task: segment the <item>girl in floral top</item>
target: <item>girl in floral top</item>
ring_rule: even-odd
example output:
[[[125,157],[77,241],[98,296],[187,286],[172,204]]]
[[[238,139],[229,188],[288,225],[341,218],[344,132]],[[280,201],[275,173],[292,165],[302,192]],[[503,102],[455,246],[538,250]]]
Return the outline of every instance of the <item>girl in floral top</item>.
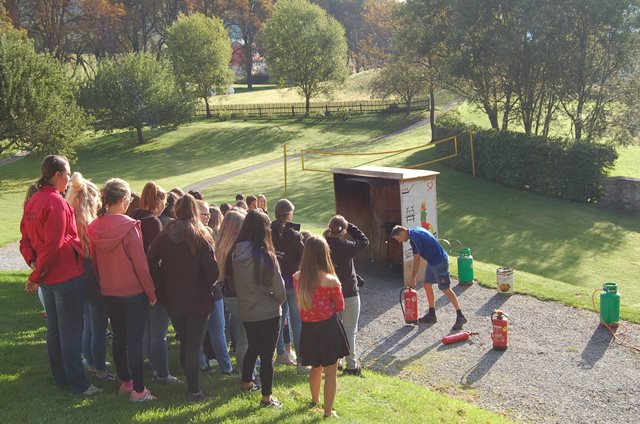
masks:
[[[301,269],[293,275],[294,286],[302,323],[300,347],[303,365],[312,367],[309,380],[312,400],[311,406],[318,405],[323,371],[325,375],[324,400],[324,417],[337,416],[333,408],[337,385],[337,360],[349,354],[349,347],[343,325],[336,313],[344,310],[344,299],[339,280],[335,274],[327,242],[321,237],[311,237],[306,242],[302,258]]]

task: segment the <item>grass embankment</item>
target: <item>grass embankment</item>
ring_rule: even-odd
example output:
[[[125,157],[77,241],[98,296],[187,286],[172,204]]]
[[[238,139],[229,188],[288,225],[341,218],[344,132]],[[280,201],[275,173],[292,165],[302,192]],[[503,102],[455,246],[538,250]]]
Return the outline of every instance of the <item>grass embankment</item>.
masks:
[[[441,166],[428,167],[442,172],[438,179],[438,220],[441,237],[461,240],[472,249],[477,277],[489,286],[494,285],[496,268],[501,265],[515,267],[517,291],[547,300],[554,299],[576,307],[591,309],[591,293],[606,281],[618,282],[622,295],[622,315],[626,319],[640,323],[640,286],[636,277],[640,272],[640,222],[632,217],[602,210],[592,206],[515,190]],[[301,171],[299,159],[289,163],[289,191],[287,196],[297,206],[295,220],[316,233],[322,231],[335,209],[331,174]],[[203,190],[207,198],[217,202],[223,202],[229,192],[242,191],[246,193],[264,192],[270,200],[284,196],[281,167],[277,166],[239,176]],[[306,158],[306,166],[321,168],[356,166],[365,163],[401,167],[423,162],[432,158],[431,148],[423,151],[389,155],[358,157],[349,156],[337,157],[318,156]],[[374,146],[338,149],[344,151],[388,151],[404,146],[416,146],[429,139],[428,126],[387,139]],[[456,272],[454,259],[452,272]]]
[[[181,187],[211,177],[282,156],[282,145],[286,143],[291,150],[309,146],[318,147],[347,144],[361,141],[400,129],[416,121],[420,115],[389,114],[385,115],[364,115],[346,121],[327,119],[285,119],[218,122],[201,120],[172,131],[145,131],[148,143],[141,146],[135,144],[135,135],[129,131],[93,138],[78,148],[76,164],[72,164],[72,170],[81,172],[100,186],[109,178],[118,176],[130,182],[134,191],[140,191],[146,182],[152,180],[166,188]],[[22,212],[22,206],[27,186],[38,178],[41,158],[26,158],[12,164],[0,166],[0,245],[19,239],[19,223]],[[225,201],[231,201],[235,192],[231,191]]]
[[[70,395],[65,391],[52,388],[45,345],[45,323],[36,297],[22,290],[25,273],[0,273],[0,320],[2,327],[0,338],[0,413],[3,423],[86,423],[151,422],[172,423],[195,422],[304,423],[321,422],[322,411],[317,408],[309,410],[306,405],[310,397],[305,375],[298,374],[290,367],[276,366],[274,393],[284,404],[283,410],[276,411],[258,407],[259,393],[240,395],[238,377],[224,378],[216,373],[203,374],[202,381],[203,388],[215,396],[215,400],[206,403],[192,404],[185,402],[184,386],[153,383],[149,372],[145,376],[148,385],[159,397],[159,402],[143,405],[134,404],[116,394],[118,383],[94,382],[106,392],[91,398]],[[369,371],[366,379],[340,377],[335,407],[345,422],[364,423],[391,422],[501,423],[509,421],[502,416],[488,412],[470,404],[438,394],[395,377],[389,377]],[[170,368],[175,375],[183,376],[178,363],[178,348],[173,342],[170,351]]]

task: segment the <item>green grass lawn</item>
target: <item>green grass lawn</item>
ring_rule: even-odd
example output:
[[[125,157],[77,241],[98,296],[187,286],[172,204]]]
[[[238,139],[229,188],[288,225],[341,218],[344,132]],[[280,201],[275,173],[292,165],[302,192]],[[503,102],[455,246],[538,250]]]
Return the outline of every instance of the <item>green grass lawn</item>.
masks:
[[[52,388],[45,343],[45,324],[37,297],[22,290],[26,273],[0,273],[0,300],[3,306],[0,310],[0,415],[3,423],[147,423],[222,422],[275,423],[306,423],[321,422],[322,411],[317,408],[310,410],[306,407],[310,395],[305,375],[298,374],[290,367],[276,365],[273,394],[285,403],[282,410],[276,411],[258,407],[259,393],[244,395],[240,393],[237,377],[222,377],[216,373],[205,374],[202,378],[203,389],[216,396],[214,400],[205,403],[193,404],[185,402],[185,385],[163,385],[151,382],[150,373],[145,376],[148,385],[159,398],[158,402],[142,405],[134,404],[116,394],[118,383],[93,382],[105,392],[90,399],[71,395],[64,391]],[[510,422],[505,418],[465,402],[444,396],[400,379],[368,371],[366,379],[339,377],[337,397],[335,407],[344,422],[362,423],[395,422],[502,423]],[[170,370],[183,379],[178,363],[178,347],[173,341],[170,350]]]
[[[291,151],[310,146],[314,148],[358,142],[397,130],[411,124],[419,118],[419,114],[387,114],[383,115],[365,115],[344,121],[336,119],[288,119],[233,121],[223,122],[200,120],[174,131],[152,130],[144,131],[149,143],[141,146],[135,144],[135,133],[121,132],[92,139],[77,149],[77,162],[72,165],[72,170],[79,171],[99,185],[103,184],[107,179],[116,176],[128,180],[135,191],[140,191],[147,181],[153,180],[168,190],[174,187],[183,187],[191,183],[282,156],[282,146],[286,143]],[[0,222],[0,245],[19,239],[19,224],[26,187],[39,177],[40,158],[26,158],[17,162],[0,167]]]
[[[304,97],[299,94],[297,90],[293,89],[278,89],[275,84],[254,84],[252,89],[247,89],[246,85],[240,84],[234,85],[235,93],[228,95],[211,97],[210,102],[211,105],[244,104],[264,104],[304,102]],[[344,86],[330,95],[322,95],[312,98],[312,101],[352,101],[372,98],[370,91],[370,87],[371,81],[377,71],[371,70],[350,75],[347,79]]]
[[[516,286],[519,292],[535,295],[542,299],[555,299],[574,306],[591,309],[591,293],[606,281],[618,282],[622,296],[622,315],[629,320],[640,322],[640,284],[635,277],[640,274],[640,223],[636,218],[599,209],[593,206],[515,190],[438,165],[429,167],[442,172],[438,179],[438,219],[441,237],[461,240],[472,249],[477,277],[491,287],[495,282],[495,271],[498,266],[510,266],[516,268]],[[286,196],[296,205],[295,220],[311,231],[321,233],[335,209],[331,174],[301,171],[299,160],[289,162],[289,191]],[[273,167],[242,175],[205,189],[202,193],[210,200],[218,203],[228,201],[228,194],[240,191],[247,193],[262,192],[274,200],[284,196],[281,166]],[[305,160],[305,165],[318,168],[349,167],[366,163],[403,167],[433,159],[431,148],[419,152],[363,157],[312,157]],[[401,147],[419,145],[429,139],[429,127],[422,127],[414,131],[390,138],[371,147],[343,148],[339,151],[383,151]]]

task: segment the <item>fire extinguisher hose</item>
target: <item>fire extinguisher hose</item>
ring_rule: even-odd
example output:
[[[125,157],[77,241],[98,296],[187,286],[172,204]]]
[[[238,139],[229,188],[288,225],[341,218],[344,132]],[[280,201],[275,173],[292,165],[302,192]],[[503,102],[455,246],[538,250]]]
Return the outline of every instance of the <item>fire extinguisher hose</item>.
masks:
[[[600,316],[599,316],[601,324],[606,327],[618,344],[625,346],[638,353],[640,353],[640,347],[634,345],[626,341],[626,335],[628,328],[624,324],[620,323],[617,326],[623,330],[618,332],[616,328],[612,325],[605,323]],[[595,300],[595,296],[601,289],[595,289],[592,295],[592,303],[594,312],[599,315],[599,311],[596,306]]]

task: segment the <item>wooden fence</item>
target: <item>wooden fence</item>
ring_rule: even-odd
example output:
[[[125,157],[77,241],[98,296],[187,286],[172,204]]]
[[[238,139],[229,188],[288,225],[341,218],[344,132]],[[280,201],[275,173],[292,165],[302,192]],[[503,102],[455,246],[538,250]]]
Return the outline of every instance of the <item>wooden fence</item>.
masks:
[[[316,114],[320,113],[326,115],[334,113],[348,112],[357,114],[374,113],[381,113],[386,112],[390,113],[407,111],[405,103],[401,101],[369,100],[362,100],[360,101],[334,102],[313,102],[310,106],[310,114]],[[245,116],[257,117],[280,116],[286,115],[291,116],[300,116],[305,114],[305,103],[280,103],[278,104],[257,104],[235,105],[221,105],[211,106],[211,112],[214,117],[219,116]],[[427,110],[429,106],[429,102],[427,98],[419,98],[411,102],[411,110]],[[206,110],[203,105],[199,105],[196,111],[196,117],[206,116]]]

